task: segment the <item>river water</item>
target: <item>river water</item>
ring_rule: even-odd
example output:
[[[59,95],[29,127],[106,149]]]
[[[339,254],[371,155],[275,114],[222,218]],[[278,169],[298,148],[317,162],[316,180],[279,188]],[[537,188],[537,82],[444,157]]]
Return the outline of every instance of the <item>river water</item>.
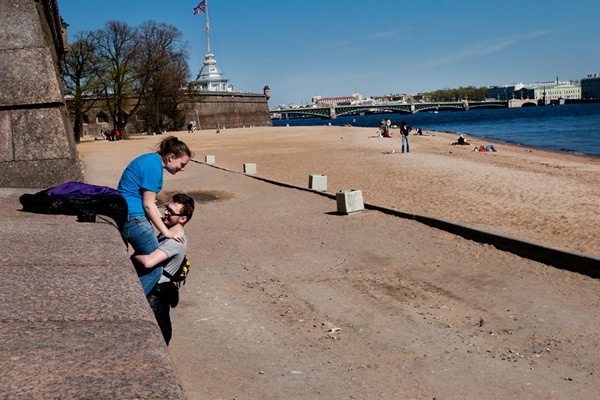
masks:
[[[600,157],[600,103],[587,103],[547,106],[538,106],[521,108],[477,109],[465,111],[441,111],[437,113],[423,112],[412,114],[393,113],[358,116],[344,116],[334,119],[306,118],[282,120],[273,120],[273,126],[289,126],[340,125],[352,124],[353,118],[356,118],[356,126],[378,128],[382,118],[390,118],[392,125],[399,125],[404,120],[415,129],[430,130],[459,133],[503,143],[553,151]]]

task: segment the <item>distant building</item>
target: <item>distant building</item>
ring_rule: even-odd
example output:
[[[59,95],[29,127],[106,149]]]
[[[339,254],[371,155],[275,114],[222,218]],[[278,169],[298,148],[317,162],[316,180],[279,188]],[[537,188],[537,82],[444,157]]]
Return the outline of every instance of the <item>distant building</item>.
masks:
[[[560,85],[555,85],[550,87],[534,88],[527,88],[523,89],[524,95],[522,98],[540,100],[557,100],[564,99],[577,100],[581,99],[581,88],[582,87],[570,84],[564,84]]]
[[[499,100],[522,99],[550,99],[554,100],[559,99],[581,99],[581,90],[578,86],[572,85],[570,81],[559,81],[557,76],[556,81],[529,83],[519,83],[507,85],[492,86],[488,87],[487,94],[488,98]]]
[[[361,102],[363,98],[361,94],[357,93],[353,93],[352,96],[339,97],[323,98],[317,95],[312,97],[311,102],[313,104],[321,105],[328,104],[326,105],[347,104],[355,104]]]
[[[492,86],[488,87],[487,96],[489,98],[499,100],[508,100],[513,98],[513,95],[517,89],[518,90],[522,89],[525,86],[522,84],[513,84],[509,85],[504,85]]]
[[[233,92],[234,89],[232,85],[228,85],[229,79],[226,79],[224,75],[216,64],[216,61],[213,54],[207,53],[201,69],[196,79],[193,83],[196,88],[201,91],[231,92]]]
[[[581,79],[581,95],[583,99],[591,100],[592,99],[600,99],[600,74],[591,74],[586,78]]]

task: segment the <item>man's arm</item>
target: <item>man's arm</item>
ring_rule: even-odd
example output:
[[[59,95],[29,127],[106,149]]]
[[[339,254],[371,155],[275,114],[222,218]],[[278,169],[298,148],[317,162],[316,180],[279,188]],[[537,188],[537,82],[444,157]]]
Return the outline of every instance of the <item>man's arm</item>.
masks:
[[[168,259],[168,255],[164,251],[159,248],[148,255],[137,255],[131,258],[136,266],[139,266],[145,268],[152,268],[164,261]]]

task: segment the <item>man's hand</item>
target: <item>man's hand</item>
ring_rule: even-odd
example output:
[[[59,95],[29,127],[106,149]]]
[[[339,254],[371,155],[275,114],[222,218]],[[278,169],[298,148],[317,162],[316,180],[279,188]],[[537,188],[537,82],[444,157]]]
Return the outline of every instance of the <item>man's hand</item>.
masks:
[[[158,249],[148,255],[132,255],[130,258],[132,262],[136,268],[145,268],[149,269],[154,267],[168,258],[167,254],[163,250]]]

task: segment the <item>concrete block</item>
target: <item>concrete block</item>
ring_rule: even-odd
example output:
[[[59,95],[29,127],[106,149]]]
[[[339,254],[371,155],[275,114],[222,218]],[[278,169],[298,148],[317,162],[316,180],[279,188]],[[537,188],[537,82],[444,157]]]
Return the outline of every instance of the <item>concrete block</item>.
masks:
[[[257,173],[256,164],[254,163],[245,163],[244,166],[244,173],[250,175],[254,175]]]
[[[326,175],[318,174],[310,174],[309,177],[309,188],[318,191],[323,191],[323,192],[327,191],[327,177]]]
[[[340,191],[336,193],[337,211],[341,214],[350,214],[362,211],[364,209],[364,205],[363,198],[361,190],[347,190],[345,191]]]
[[[205,155],[205,163],[209,165],[214,165],[215,163],[215,156],[213,155]]]

